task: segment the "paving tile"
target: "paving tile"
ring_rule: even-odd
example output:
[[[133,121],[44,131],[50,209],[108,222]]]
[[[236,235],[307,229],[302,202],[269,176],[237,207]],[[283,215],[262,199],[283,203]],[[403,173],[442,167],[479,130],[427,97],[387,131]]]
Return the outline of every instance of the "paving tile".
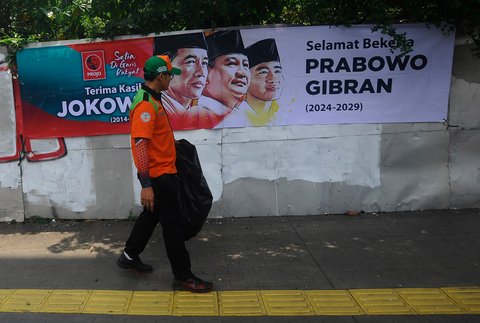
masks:
[[[95,314],[126,314],[133,292],[131,291],[105,290],[97,290],[93,291],[82,313]]]
[[[53,291],[39,312],[56,313],[82,313],[92,292],[89,290],[53,290]]]
[[[466,312],[463,308],[456,303],[446,294],[440,288],[407,288],[403,289],[394,289],[418,314],[461,314]]]
[[[268,315],[293,316],[315,315],[313,308],[309,302],[307,297],[303,291],[287,290],[271,290],[269,291],[261,291],[261,295]]]
[[[218,299],[220,315],[223,316],[262,316],[266,315],[266,311],[259,291],[226,291],[224,292],[218,292]]]
[[[363,315],[364,311],[360,307],[351,295],[347,290],[316,290],[305,292],[317,315],[338,315],[342,316],[353,315]]]
[[[443,291],[471,314],[480,314],[480,287],[448,287],[446,288],[442,288]]]
[[[25,289],[23,290],[17,290],[1,305],[0,311],[5,312],[39,312],[42,307],[45,303],[52,292],[52,290],[35,290]]]
[[[213,292],[202,294],[195,294],[188,292],[175,292],[174,296],[173,311],[173,316],[218,316],[219,314],[218,308],[217,293]]]
[[[1,309],[1,305],[16,291],[13,289],[0,289],[0,307]]]
[[[355,290],[349,290],[354,298],[366,314],[368,315],[405,314],[415,314],[414,310],[392,289],[357,289]]]
[[[126,314],[133,315],[172,315],[173,311],[173,297],[174,293],[165,291],[134,291]]]

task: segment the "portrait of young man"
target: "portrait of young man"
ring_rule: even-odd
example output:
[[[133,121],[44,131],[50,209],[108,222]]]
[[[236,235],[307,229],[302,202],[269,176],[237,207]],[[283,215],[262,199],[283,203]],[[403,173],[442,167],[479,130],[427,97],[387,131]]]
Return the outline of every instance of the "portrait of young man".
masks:
[[[279,109],[277,101],[281,95],[283,88],[284,79],[282,71],[282,67],[276,43],[274,39],[264,39],[253,44],[247,47],[246,52],[250,63],[251,81],[250,86],[247,93],[246,100],[251,109],[246,112],[251,125],[257,126],[261,126],[269,124],[274,120],[275,116]]]

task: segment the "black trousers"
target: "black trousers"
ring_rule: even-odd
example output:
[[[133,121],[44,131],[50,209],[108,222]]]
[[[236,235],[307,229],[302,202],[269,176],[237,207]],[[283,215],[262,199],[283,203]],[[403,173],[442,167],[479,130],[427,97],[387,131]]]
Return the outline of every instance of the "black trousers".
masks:
[[[188,226],[183,216],[182,203],[182,196],[179,176],[175,174],[164,174],[159,177],[151,178],[152,187],[154,191],[155,198],[154,203],[154,213],[144,209],[135,222],[134,226],[125,246],[125,251],[131,258],[136,257],[143,252],[148,242],[151,237],[158,222],[162,225],[164,241],[167,253],[175,279],[179,279],[183,280],[192,277],[190,257],[185,245],[185,241],[188,235]]]

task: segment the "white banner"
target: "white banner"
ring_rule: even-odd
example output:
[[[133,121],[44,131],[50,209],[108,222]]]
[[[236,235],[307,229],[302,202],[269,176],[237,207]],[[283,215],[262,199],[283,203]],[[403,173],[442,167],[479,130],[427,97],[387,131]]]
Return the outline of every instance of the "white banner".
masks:
[[[150,55],[168,55],[173,66],[181,70],[181,75],[175,75],[162,95],[162,102],[174,130],[233,127],[324,124],[419,122],[444,122],[447,116],[454,43],[454,34],[445,35],[440,29],[418,25],[397,25],[397,31],[406,35],[407,41],[414,51],[400,57],[400,50],[392,50],[396,42],[388,36],[371,31],[372,26],[332,27],[324,26],[241,29],[176,33],[140,38],[98,42],[81,42],[74,44],[44,44],[22,50],[17,56],[21,92],[24,132],[31,138],[40,138],[125,133],[129,131],[129,107],[133,97],[143,81],[143,65]]]
[[[322,124],[423,122],[444,122],[447,115],[454,42],[454,34],[445,35],[442,31],[433,27],[427,28],[424,24],[396,26],[398,32],[406,34],[407,41],[413,48],[412,52],[399,57],[400,50],[391,50],[396,42],[390,37],[371,30],[371,26],[333,27],[324,26],[251,29],[239,30],[249,58],[248,92],[245,99],[215,127],[241,127],[255,125],[289,125]],[[271,63],[271,69],[264,66],[266,58],[260,56],[273,44],[277,57],[276,67]],[[204,98],[200,98],[199,105],[208,109],[216,109],[208,96],[212,94],[203,92]],[[258,55],[251,51],[252,45],[262,41],[266,44],[257,48]],[[209,67],[209,79],[214,76]],[[262,99],[262,86],[263,94],[271,92]],[[261,89],[255,91],[254,86]]]

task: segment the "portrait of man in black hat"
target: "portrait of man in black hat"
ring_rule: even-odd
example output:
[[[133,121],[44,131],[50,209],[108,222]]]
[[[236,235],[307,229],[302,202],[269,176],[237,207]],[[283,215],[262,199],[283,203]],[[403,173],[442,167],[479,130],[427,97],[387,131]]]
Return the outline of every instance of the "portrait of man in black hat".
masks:
[[[244,108],[241,106],[246,104],[244,101],[250,82],[250,72],[248,59],[240,32],[237,30],[221,31],[211,34],[206,37],[209,58],[207,83],[204,90],[200,103],[212,112],[219,116],[224,117],[228,116],[235,110]]]
[[[283,89],[283,83],[284,79],[279,55],[275,40],[270,38],[259,41],[247,47],[246,52],[250,63],[251,81],[246,98],[246,100],[251,109],[247,111],[247,116],[251,124],[257,126],[261,126],[267,124],[273,120],[279,108],[277,101],[281,94]]]
[[[162,93],[162,102],[174,129],[193,129],[199,127],[203,127],[199,122],[197,109],[194,109],[204,89],[207,80],[208,70],[208,60],[207,45],[203,33],[191,33],[189,34],[182,34],[156,37],[154,41],[154,55],[167,55],[170,59],[174,67],[178,68],[182,71],[181,75],[174,77],[171,81],[167,90]]]

